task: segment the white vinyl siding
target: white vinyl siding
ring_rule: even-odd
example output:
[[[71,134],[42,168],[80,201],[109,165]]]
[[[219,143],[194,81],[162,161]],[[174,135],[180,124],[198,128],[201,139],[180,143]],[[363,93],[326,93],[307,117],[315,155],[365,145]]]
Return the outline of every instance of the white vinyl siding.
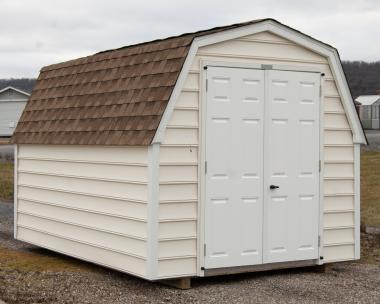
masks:
[[[147,147],[64,146],[44,145],[19,145],[17,159],[18,163],[17,174],[17,238],[53,250],[143,277],[146,277],[147,257],[147,222],[148,164]]]
[[[190,73],[176,104],[169,124],[165,134],[165,139],[160,149],[160,175],[159,179],[160,187],[159,226],[158,277],[164,278],[174,276],[180,277],[196,275],[197,249],[197,232],[198,172],[198,158],[199,116],[198,107],[199,85],[199,73]]]
[[[198,169],[200,134],[200,116],[201,60],[255,64],[267,64],[316,68],[325,74],[323,103],[324,109],[324,165],[325,169],[324,194],[325,238],[323,238],[324,246],[325,262],[354,258],[354,240],[352,236],[354,225],[354,189],[353,166],[354,162],[352,134],[327,59],[317,54],[269,32],[257,34],[199,48],[176,104],[160,150],[160,243],[159,276],[164,277],[168,276],[193,275],[197,274],[197,266],[193,260],[196,248],[196,226],[199,195],[198,188],[199,176],[195,179],[195,173]],[[178,273],[172,270],[177,261],[186,261],[187,271],[178,266]],[[180,248],[183,244],[177,240],[187,240],[192,246]],[[162,255],[162,243],[171,250]],[[173,264],[169,263],[172,258]]]

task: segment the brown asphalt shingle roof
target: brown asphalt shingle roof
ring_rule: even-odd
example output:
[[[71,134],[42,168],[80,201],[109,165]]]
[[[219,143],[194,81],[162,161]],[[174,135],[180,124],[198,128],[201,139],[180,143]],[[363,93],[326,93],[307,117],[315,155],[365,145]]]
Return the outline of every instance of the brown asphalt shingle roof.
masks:
[[[149,145],[152,141],[168,102],[192,42],[195,37],[255,23],[259,20],[241,23],[183,35],[102,52],[86,57],[48,66],[41,69],[39,77],[17,126],[12,139],[14,143],[32,144],[113,145]]]
[[[106,51],[82,58],[48,66],[41,69],[39,77],[17,126],[12,139],[13,143],[32,144],[115,145],[149,145],[152,141],[194,38],[263,21],[265,19],[230,25],[125,47],[118,49]]]

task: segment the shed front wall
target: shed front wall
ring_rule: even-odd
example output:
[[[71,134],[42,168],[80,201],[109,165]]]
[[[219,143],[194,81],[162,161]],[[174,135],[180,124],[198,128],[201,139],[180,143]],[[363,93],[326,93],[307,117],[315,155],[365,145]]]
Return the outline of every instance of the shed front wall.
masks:
[[[11,94],[5,96],[0,94],[0,136],[11,136],[16,128],[17,123],[19,120],[23,110],[24,110],[26,103],[25,95],[22,99],[15,98],[20,96],[15,96]],[[3,93],[8,93],[8,91]],[[17,94],[21,94],[16,92]]]
[[[184,86],[176,103],[160,149],[160,168],[159,236],[158,277],[183,276],[196,276],[200,266],[197,257],[197,241],[201,208],[199,208],[200,192],[199,167],[201,134],[200,106],[202,81],[202,61],[213,61],[237,63],[282,65],[286,66],[309,67],[325,73],[323,88],[323,135],[324,141],[323,166],[324,170],[323,234],[322,238],[324,261],[328,262],[355,259],[355,223],[354,149],[352,133],[333,76],[326,58],[269,32],[257,34],[203,47],[198,50]]]
[[[27,98],[25,95],[11,89],[8,89],[0,94],[0,136],[11,136],[15,130],[16,126],[25,106],[26,106]]]
[[[83,146],[25,145],[18,145],[16,151],[16,185],[15,192],[16,200],[15,235],[17,239],[69,255],[146,278],[147,268],[147,224],[148,176],[148,147]]]

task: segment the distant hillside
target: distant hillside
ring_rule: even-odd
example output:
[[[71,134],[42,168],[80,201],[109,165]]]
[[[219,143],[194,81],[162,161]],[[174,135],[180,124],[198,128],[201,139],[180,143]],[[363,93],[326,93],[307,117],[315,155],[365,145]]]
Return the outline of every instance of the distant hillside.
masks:
[[[23,78],[17,79],[9,78],[11,79],[0,79],[0,89],[1,89],[8,86],[12,86],[25,92],[29,93],[31,92],[36,81],[36,79]]]
[[[343,61],[343,66],[353,97],[355,98],[361,95],[368,95],[375,94],[377,89],[380,89],[380,61],[374,62],[369,63],[361,61]]]
[[[347,77],[351,92],[354,98],[358,97],[360,95],[371,94],[375,94],[376,90],[380,88],[380,61],[371,63],[360,61],[343,61],[343,67]],[[13,86],[27,92],[31,92],[32,89],[35,83],[36,79],[20,78],[22,79],[0,79],[0,89],[9,86]]]

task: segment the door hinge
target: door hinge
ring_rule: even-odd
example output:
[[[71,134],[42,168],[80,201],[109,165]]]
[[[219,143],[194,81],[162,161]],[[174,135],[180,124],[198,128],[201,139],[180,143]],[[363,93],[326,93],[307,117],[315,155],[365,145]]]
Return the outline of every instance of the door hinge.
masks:
[[[321,236],[318,236],[318,247],[321,247]]]
[[[319,160],[319,172],[321,172],[321,160]]]
[[[322,97],[322,86],[320,83],[319,90],[319,97]]]
[[[204,256],[206,256],[206,244],[204,244]]]
[[[205,174],[207,174],[207,161],[205,161]]]
[[[208,90],[208,79],[206,79],[206,93]]]
[[[263,70],[272,70],[273,69],[273,65],[266,64],[262,64],[261,67]]]

